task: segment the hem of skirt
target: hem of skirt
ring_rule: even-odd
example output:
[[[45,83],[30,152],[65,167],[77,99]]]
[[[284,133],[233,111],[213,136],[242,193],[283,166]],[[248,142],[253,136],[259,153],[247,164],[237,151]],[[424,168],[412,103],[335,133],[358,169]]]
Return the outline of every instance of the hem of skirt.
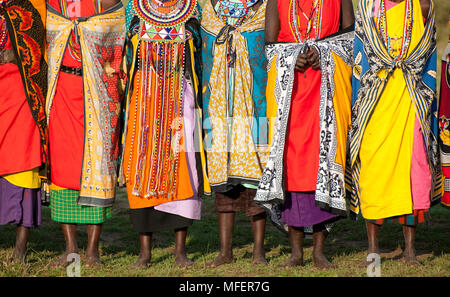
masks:
[[[342,209],[333,208],[329,206],[329,204],[315,200],[315,205],[319,207],[323,210],[335,215],[345,218],[348,216],[347,211]]]
[[[27,228],[34,229],[38,228],[43,225],[41,224],[31,225],[27,224],[12,222],[8,223],[0,223],[0,226],[13,225],[18,226],[22,226]]]
[[[343,218],[339,216],[337,216],[335,217],[319,221],[312,224],[311,223],[307,224],[298,225],[292,224],[292,225],[284,221],[283,221],[286,225],[294,227],[306,227],[313,226],[321,224],[327,225],[328,224],[333,224]]]
[[[442,201],[440,205],[445,208],[448,209],[450,209],[450,204],[447,204],[443,202]]]
[[[165,231],[178,229],[183,228],[187,228],[191,226],[192,226],[193,222],[189,222],[191,223],[170,226],[158,228],[151,228],[147,229],[137,228],[133,226],[133,230],[138,233],[147,233],[160,232]]]
[[[213,192],[217,192],[222,193],[227,192],[231,190],[236,186],[246,184],[253,185],[257,187],[259,184],[260,179],[253,179],[239,178],[234,177],[230,178],[227,178],[229,179],[225,182],[221,184],[217,184],[215,185],[211,184],[211,191]]]
[[[193,225],[194,220],[183,216],[182,215],[170,213],[159,210],[154,209],[154,207],[148,207],[156,212],[160,213],[166,216],[176,218],[182,220],[175,223],[171,222],[164,225],[158,225],[153,228],[150,224],[142,228],[143,224],[135,224],[131,218],[131,223],[135,232],[142,233],[148,233],[164,231],[169,230],[173,230],[182,228],[186,228]],[[129,211],[130,217],[137,215],[131,211]]]
[[[216,208],[216,213],[232,213],[241,212],[247,217],[251,217],[256,216],[261,214],[266,213],[266,210],[260,206],[258,204],[258,206],[261,210],[262,211],[255,212],[251,212],[247,214],[247,212],[243,209],[242,208],[227,210],[217,210]]]
[[[413,215],[408,214],[383,218],[379,219],[365,219],[365,221],[366,221],[373,224],[380,225],[380,226],[388,223],[398,224],[404,226],[417,226],[417,225],[425,223],[431,220],[431,216],[429,212],[430,211],[428,211],[424,213],[424,217],[423,221],[419,221],[415,222],[412,224],[406,222],[404,223],[399,222],[399,219],[404,217],[411,216]]]
[[[59,219],[51,217],[52,221],[60,223],[64,223],[81,224],[99,224],[103,223],[109,219],[112,217],[108,217],[102,220],[89,221],[83,220],[79,220],[63,219]]]
[[[79,196],[77,200],[77,204],[79,205],[97,207],[105,208],[113,206],[115,199],[115,197],[111,198],[99,198],[93,197]]]

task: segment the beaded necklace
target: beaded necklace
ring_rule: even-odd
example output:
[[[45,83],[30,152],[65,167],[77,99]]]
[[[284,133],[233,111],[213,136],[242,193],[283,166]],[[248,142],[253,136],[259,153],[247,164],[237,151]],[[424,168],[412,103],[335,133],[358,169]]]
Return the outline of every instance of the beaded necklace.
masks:
[[[71,34],[73,35],[69,38],[68,45],[68,51],[70,55],[75,61],[80,62],[81,62],[81,48],[77,37],[76,34]],[[67,10],[68,5],[67,4],[67,0],[60,0],[60,6],[62,14],[67,18],[71,18],[70,17]],[[95,13],[98,14],[102,11],[101,5],[101,0],[92,0],[94,5]]]
[[[403,22],[403,26],[402,35],[393,37],[389,36],[387,24],[388,24],[387,20],[386,9],[385,5],[384,0],[380,0],[379,9],[378,8],[379,14],[377,24],[380,34],[383,38],[385,45],[390,56],[396,61],[403,60],[406,56],[409,46],[411,40],[413,23],[413,0],[406,0],[405,7]],[[401,40],[400,46],[398,47],[399,40]]]
[[[321,35],[322,9],[323,4],[323,0],[314,0],[313,4],[311,8],[309,16],[303,10],[300,5],[301,0],[291,0],[290,11],[290,15],[292,22],[290,22],[291,26],[291,31],[295,37],[298,42],[304,42],[310,39],[319,39]],[[304,31],[305,33],[302,32],[302,28],[300,28],[300,17],[303,16],[307,21],[307,25]],[[314,29],[315,37],[311,37],[311,31],[313,27]]]
[[[218,16],[222,19],[224,23],[232,25],[236,27],[240,26],[245,20],[252,16],[249,12],[250,8],[256,4],[259,0],[248,0],[250,1],[242,0],[219,0],[216,5],[216,9]]]
[[[134,5],[134,9],[140,19],[140,30],[138,36],[140,40],[149,41],[174,42],[186,42],[185,24],[190,17],[194,14],[197,3],[197,0],[174,0],[166,2],[162,2],[158,0],[132,0]]]
[[[190,35],[185,29],[185,23],[194,16],[197,0],[171,0],[164,2],[157,0],[132,0],[134,12],[139,19],[140,25],[136,32],[140,41],[136,52],[137,56],[137,66],[136,79],[138,87],[133,100],[136,102],[136,110],[140,110],[139,114],[135,113],[132,136],[132,147],[137,144],[137,152],[134,175],[132,178],[129,166],[125,178],[134,180],[133,195],[145,198],[156,197],[172,197],[176,196],[178,185],[178,176],[180,161],[180,149],[182,145],[183,90],[182,83],[184,70],[185,44]],[[130,154],[129,164],[131,164],[133,154]]]

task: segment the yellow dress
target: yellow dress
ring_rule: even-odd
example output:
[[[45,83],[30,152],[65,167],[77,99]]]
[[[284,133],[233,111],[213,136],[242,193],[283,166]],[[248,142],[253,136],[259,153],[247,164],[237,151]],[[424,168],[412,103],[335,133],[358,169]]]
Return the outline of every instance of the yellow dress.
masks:
[[[397,68],[389,79],[384,90],[368,123],[362,140],[360,152],[361,168],[359,180],[360,190],[360,204],[363,217],[370,220],[386,218],[413,213],[413,204],[411,190],[411,169],[415,116],[414,107],[406,86],[405,80],[401,69]],[[389,36],[394,37],[402,36],[405,5],[404,1],[389,9],[386,13]],[[411,40],[408,51],[408,56],[419,42],[424,30],[421,8],[419,0],[413,0],[413,24]],[[384,71],[380,71],[379,76],[384,77]],[[400,46],[400,40],[396,46]]]

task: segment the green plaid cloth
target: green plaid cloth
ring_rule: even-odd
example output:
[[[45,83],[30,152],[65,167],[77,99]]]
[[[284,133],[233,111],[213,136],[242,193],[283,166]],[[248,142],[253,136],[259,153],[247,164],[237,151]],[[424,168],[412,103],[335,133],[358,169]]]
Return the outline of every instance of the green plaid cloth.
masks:
[[[51,217],[53,221],[64,223],[94,224],[102,223],[112,216],[112,206],[104,208],[100,207],[78,205],[77,200],[79,192],[75,190],[67,189],[63,190],[50,190],[50,199]]]

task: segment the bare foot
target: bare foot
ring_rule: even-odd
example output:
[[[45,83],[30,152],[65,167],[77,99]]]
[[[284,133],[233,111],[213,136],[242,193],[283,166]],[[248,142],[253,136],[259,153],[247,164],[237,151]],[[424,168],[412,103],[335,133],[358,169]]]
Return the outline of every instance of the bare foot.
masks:
[[[228,256],[224,256],[220,254],[215,258],[215,260],[211,262],[206,264],[208,266],[206,267],[214,268],[224,264],[229,264],[234,262],[233,256],[232,255]]]
[[[138,269],[150,266],[151,264],[151,256],[142,256],[140,255],[136,263],[130,266],[131,269]]]
[[[331,264],[322,253],[318,254],[314,254],[313,252],[313,259],[314,265],[316,268],[323,269],[327,269],[336,268],[336,265]]]
[[[10,260],[11,262],[18,263],[27,263],[27,249],[25,248],[21,248],[16,246],[14,249],[14,251],[11,259]]]
[[[255,251],[254,249],[253,253],[253,257],[252,264],[255,265],[263,264],[264,265],[268,265],[268,263],[265,257],[265,252],[264,250],[260,251]]]
[[[193,266],[194,262],[192,261],[184,254],[185,255],[176,255],[175,257],[175,261],[176,265],[180,267],[181,268],[188,268],[192,266]]]
[[[278,267],[282,267],[287,268],[299,266],[304,266],[303,259],[303,257],[301,256],[296,257],[292,256],[289,258],[281,264],[278,265]]]
[[[67,266],[73,262],[73,258],[72,261],[70,261],[68,259],[68,255],[72,254],[68,252],[65,252],[64,254],[59,257],[59,258],[54,261],[50,263],[50,267],[53,268],[67,267]]]
[[[406,264],[412,266],[420,266],[423,264],[421,263],[420,263],[416,257],[416,254],[414,250],[408,250],[405,249],[404,253],[403,251],[403,260],[405,263]]]

